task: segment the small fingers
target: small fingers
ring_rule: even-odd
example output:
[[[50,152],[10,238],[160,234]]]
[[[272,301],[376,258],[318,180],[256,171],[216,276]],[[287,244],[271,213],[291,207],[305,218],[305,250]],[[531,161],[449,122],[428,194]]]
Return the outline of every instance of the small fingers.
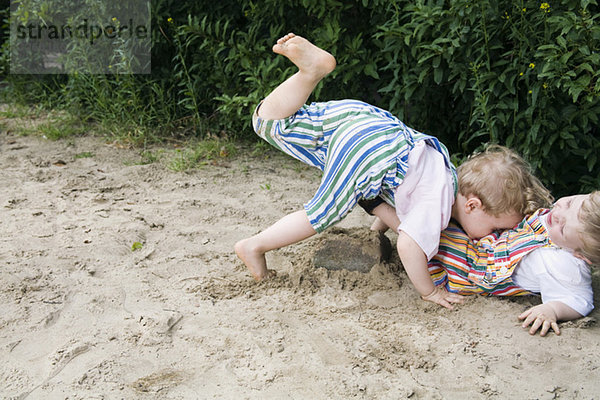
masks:
[[[435,303],[444,307],[448,309],[453,310],[454,308],[452,303],[456,304],[460,304],[464,302],[464,296],[459,295],[455,293],[449,292],[444,288],[437,286],[435,287],[433,292],[426,296],[420,296],[423,300]]]
[[[536,316],[530,313],[525,317],[524,323],[523,321],[522,327],[525,328],[533,323],[537,318]]]
[[[533,335],[537,332],[540,327],[542,326],[543,322],[540,318],[536,318],[531,326],[531,328],[529,331],[530,334]]]
[[[429,301],[433,302],[444,307],[448,309],[453,309],[453,307],[451,303],[447,300],[445,296],[438,296],[431,298]]]
[[[528,317],[531,313],[531,309],[529,309],[521,313],[518,317],[519,320],[522,320]]]
[[[452,310],[455,308],[449,302],[443,299],[437,304],[439,304],[448,309]]]
[[[552,329],[557,335],[560,335],[560,330],[557,321],[544,320],[542,316],[538,316],[533,322],[528,334],[535,335],[538,330],[540,331],[540,336],[546,336],[548,332]],[[523,328],[526,328],[528,324],[523,324]]]
[[[551,323],[547,320],[542,322],[540,332],[540,336],[545,336],[551,327]]]
[[[464,303],[464,296],[459,295],[454,293],[448,293],[448,295],[446,298],[447,301],[453,303],[460,304]]]

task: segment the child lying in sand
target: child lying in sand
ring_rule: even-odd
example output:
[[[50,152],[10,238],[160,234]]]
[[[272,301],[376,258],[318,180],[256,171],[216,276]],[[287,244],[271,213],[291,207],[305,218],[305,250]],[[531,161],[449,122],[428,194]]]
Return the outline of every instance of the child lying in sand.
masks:
[[[507,296],[540,293],[543,304],[532,307],[519,315],[525,329],[531,324],[530,334],[534,334],[539,330],[542,337],[551,329],[557,334],[561,334],[556,321],[576,319],[586,315],[594,308],[590,269],[586,263],[600,264],[600,190],[590,194],[571,196],[559,199],[551,210],[542,209],[527,217],[516,227],[498,234],[491,234],[476,242],[470,241],[467,235],[456,226],[450,226],[442,233],[439,251],[429,263],[429,271],[436,285],[442,285],[450,292],[461,294],[475,294]]]
[[[273,51],[290,59],[299,71],[282,83],[259,104],[253,116],[254,130],[266,141],[290,155],[323,171],[321,183],[314,197],[300,210],[284,217],[262,232],[235,244],[235,251],[257,281],[266,278],[273,272],[267,268],[265,253],[303,240],[341,220],[360,201],[385,223],[396,221],[399,215],[403,222],[398,229],[397,250],[409,277],[423,299],[451,308],[451,303],[462,302],[461,296],[446,291],[443,287],[435,286],[428,272],[427,261],[437,253],[440,234],[452,217],[460,223],[470,237],[479,238],[495,230],[513,227],[522,219],[526,195],[535,192],[537,181],[517,164],[517,180],[507,180],[505,165],[491,166],[486,169],[481,192],[466,192],[458,190],[456,172],[445,147],[436,138],[411,129],[388,112],[360,101],[346,100],[304,105],[316,85],[336,67],[336,60],[331,54],[295,34],[288,34],[274,44]],[[498,193],[500,201],[492,207],[485,193]]]

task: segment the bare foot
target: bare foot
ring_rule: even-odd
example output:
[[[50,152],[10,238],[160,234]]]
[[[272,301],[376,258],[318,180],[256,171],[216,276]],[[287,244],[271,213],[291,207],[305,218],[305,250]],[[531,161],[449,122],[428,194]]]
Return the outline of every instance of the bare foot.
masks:
[[[335,69],[336,61],[334,57],[328,52],[316,46],[303,37],[297,36],[292,33],[290,33],[279,39],[273,47],[273,51],[278,54],[284,55],[298,67],[300,72],[309,74],[317,79],[321,79]]]
[[[256,281],[260,281],[275,275],[275,271],[267,269],[265,256],[264,253],[258,251],[251,246],[250,239],[243,239],[235,244],[234,249],[237,255],[244,263]]]

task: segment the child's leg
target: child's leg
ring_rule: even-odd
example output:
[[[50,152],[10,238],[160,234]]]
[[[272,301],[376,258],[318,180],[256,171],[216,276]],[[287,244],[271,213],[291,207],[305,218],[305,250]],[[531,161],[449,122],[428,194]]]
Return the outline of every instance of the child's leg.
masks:
[[[335,68],[336,64],[335,58],[329,53],[301,37],[290,33],[277,41],[273,48],[274,52],[285,56],[298,67],[299,71],[282,83],[265,98],[260,107],[258,113],[261,118],[269,120],[274,120],[286,118],[294,114],[303,106],[318,83]]]
[[[295,243],[312,236],[316,233],[309,221],[305,211],[301,210],[287,215],[265,230],[258,234],[246,239],[240,241],[236,243],[235,248],[236,254],[245,264],[255,279],[259,281],[269,276],[273,272],[267,269],[265,254],[268,251],[280,248]]]
[[[273,52],[286,56],[298,67],[298,72],[282,83],[263,100],[258,111],[259,117],[265,120],[280,120],[294,115],[306,102],[308,98],[320,80],[332,71],[336,64],[335,58],[329,53],[317,47],[305,39],[290,33],[277,41],[273,48]],[[266,252],[292,244],[312,236],[316,233],[308,218],[305,210],[301,210],[284,217],[262,232],[249,238],[239,241],[235,246],[236,254],[245,264],[256,280],[261,280],[269,276],[271,272],[267,267],[265,256]],[[299,158],[310,165],[320,166],[322,161]],[[290,149],[289,154],[296,155],[294,151]]]
[[[372,224],[371,225],[370,230],[380,232],[386,232],[389,228],[389,226],[382,221],[379,217],[376,217]]]
[[[395,208],[388,204],[384,202],[371,211],[377,217],[371,226],[371,230],[376,231],[380,231],[385,232],[389,228],[396,232],[399,225],[400,225],[400,221],[396,213]]]

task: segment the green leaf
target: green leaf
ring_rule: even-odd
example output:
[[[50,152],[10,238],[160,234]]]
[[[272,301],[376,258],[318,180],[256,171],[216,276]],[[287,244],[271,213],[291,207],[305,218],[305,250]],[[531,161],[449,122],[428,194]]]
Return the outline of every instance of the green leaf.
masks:
[[[583,89],[582,87],[572,86],[574,87],[570,87],[568,91],[571,96],[572,96],[574,104],[575,103],[576,103]]]
[[[377,72],[376,67],[374,63],[370,63],[370,64],[365,65],[364,72],[367,76],[371,76],[372,77],[375,79],[379,79],[379,75]]]
[[[584,63],[579,66],[580,68],[589,72],[593,74],[595,73],[594,69],[592,67],[589,63]]]
[[[587,165],[589,172],[592,172],[593,169],[596,164],[597,158],[598,157],[594,154],[592,154],[587,160]]]
[[[438,68],[434,70],[434,79],[435,83],[439,85],[442,81],[444,72],[443,69],[439,68]]]
[[[566,140],[574,139],[574,138],[573,134],[572,134],[567,131],[564,131],[564,130],[560,132],[560,135],[561,139]]]
[[[556,39],[557,43],[561,46],[560,47],[566,50],[567,48],[567,43],[566,39],[562,36],[558,36]]]
[[[134,251],[142,249],[143,247],[142,243],[136,241],[136,242],[133,243],[131,247],[131,250]]]
[[[590,76],[586,74],[585,75],[581,75],[576,81],[576,84],[581,86],[584,88],[588,86],[590,84],[591,80],[591,76]]]
[[[573,52],[571,51],[564,54],[560,57],[559,62],[564,65],[566,65],[569,59],[573,54]]]
[[[558,48],[556,45],[550,44],[546,44],[548,45],[542,45],[538,47],[538,51],[549,50],[558,50]],[[565,43],[566,45],[566,40]],[[564,41],[564,38],[563,39]],[[557,40],[558,42],[558,39]]]

